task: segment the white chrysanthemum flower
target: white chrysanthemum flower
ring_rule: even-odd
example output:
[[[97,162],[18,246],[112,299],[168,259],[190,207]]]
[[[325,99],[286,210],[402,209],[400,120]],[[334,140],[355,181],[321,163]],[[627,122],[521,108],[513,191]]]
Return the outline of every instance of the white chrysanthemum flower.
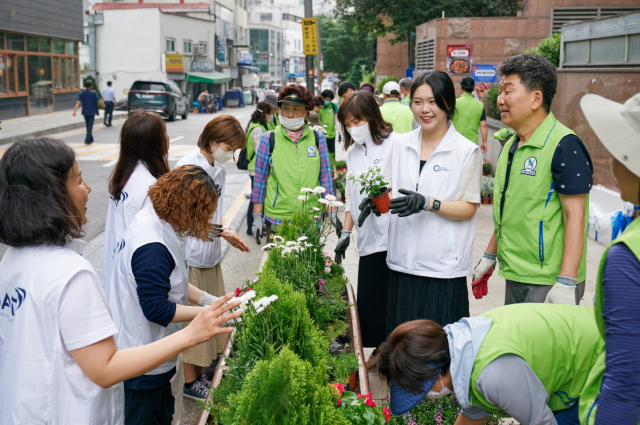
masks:
[[[313,244],[309,243],[305,243],[305,246],[308,248],[313,247]]]
[[[292,252],[294,252],[298,253],[299,251],[299,247],[295,246],[294,246],[290,248]]]
[[[335,201],[337,198],[333,195],[329,194],[325,196],[325,199],[329,201]]]
[[[320,218],[319,216],[313,216],[313,219],[316,220]]]
[[[314,188],[314,192],[317,194],[325,193],[326,191],[327,190],[323,187],[321,186],[317,186]]]
[[[306,201],[308,200],[308,196],[304,195],[300,195],[299,197],[298,195],[298,199],[302,201]]]
[[[273,237],[274,241],[277,242],[284,242],[284,238],[281,236],[277,235]]]
[[[262,247],[261,251],[268,251],[272,248],[268,245],[264,245],[266,246]]]
[[[260,314],[263,310],[264,312],[265,307],[263,306],[260,307],[256,309],[256,314]]]
[[[317,249],[312,250],[315,252],[317,252]]]
[[[287,247],[291,247],[297,245],[297,242],[295,241],[287,241],[286,244]]]
[[[315,190],[310,188],[304,188],[304,186],[301,190],[302,193],[315,193]]]
[[[326,205],[328,205],[329,201],[326,199],[322,198],[317,201],[320,203]]]
[[[270,296],[269,298],[270,302],[272,302],[278,299],[278,296],[274,294],[275,295]]]
[[[344,203],[343,203],[339,201],[333,201],[329,203],[329,206],[334,207],[339,207],[344,206]]]
[[[306,248],[302,247],[300,248],[301,252],[307,251],[306,250]]]
[[[316,207],[312,207],[312,210],[316,212],[319,212],[320,210],[320,208]]]
[[[298,238],[297,241],[300,242],[304,241],[308,239],[308,237],[304,236],[302,236]]]

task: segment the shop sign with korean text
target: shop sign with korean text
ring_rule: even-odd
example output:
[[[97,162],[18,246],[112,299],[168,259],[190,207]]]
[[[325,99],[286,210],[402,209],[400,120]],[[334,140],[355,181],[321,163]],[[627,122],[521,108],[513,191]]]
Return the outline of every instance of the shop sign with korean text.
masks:
[[[166,72],[177,72],[179,73],[184,72],[184,55],[180,54],[165,53],[165,66]]]
[[[498,81],[497,70],[495,65],[487,64],[478,64],[472,66],[472,79],[477,83],[487,82],[485,83],[497,83]]]
[[[318,31],[317,18],[302,18],[303,42],[303,47],[304,55],[316,55],[319,53],[318,38]]]
[[[473,62],[472,57],[472,45],[447,45],[447,73],[450,75],[471,75],[471,70]]]

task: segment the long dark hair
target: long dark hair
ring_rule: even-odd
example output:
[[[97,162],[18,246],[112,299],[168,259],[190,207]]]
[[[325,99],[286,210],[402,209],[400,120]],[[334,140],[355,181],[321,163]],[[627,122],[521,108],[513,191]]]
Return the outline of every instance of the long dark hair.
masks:
[[[120,149],[119,158],[109,182],[109,193],[118,201],[122,191],[134,171],[138,161],[142,162],[153,177],[158,178],[170,170],[167,158],[169,147],[169,142],[164,121],[158,114],[142,110],[138,110],[133,112],[123,125],[120,135]]]
[[[80,213],[74,205],[69,195],[67,187],[68,175],[75,163],[75,153],[69,146],[60,140],[48,138],[33,138],[19,141],[12,145],[0,159],[0,242],[13,247],[19,247],[48,245],[63,246],[72,238],[82,237]]]
[[[354,143],[350,135],[345,126],[345,120],[350,115],[357,120],[364,120],[368,122],[370,131],[373,141],[376,145],[380,145],[389,136],[392,131],[392,125],[384,120],[381,114],[380,109],[373,95],[367,91],[357,91],[350,96],[343,102],[338,111],[338,119],[344,129],[345,149]]]
[[[252,113],[250,121],[247,126],[246,132],[248,132],[249,126],[250,128],[251,123],[259,123],[266,131],[267,127],[266,115],[272,113],[272,107],[267,101],[262,101],[257,104],[256,110]]]
[[[442,71],[431,71],[416,78],[411,88],[411,99],[414,99],[414,94],[417,88],[425,84],[429,85],[432,89],[436,104],[441,110],[445,111],[448,120],[452,119],[455,112],[455,106],[456,102],[455,89],[454,85],[449,75]]]

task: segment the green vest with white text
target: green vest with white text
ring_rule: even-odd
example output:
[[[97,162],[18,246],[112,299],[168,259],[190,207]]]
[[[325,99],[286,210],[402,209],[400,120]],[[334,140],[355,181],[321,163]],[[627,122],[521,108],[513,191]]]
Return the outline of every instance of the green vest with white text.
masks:
[[[275,145],[274,150],[269,160],[270,172],[267,182],[266,198],[264,204],[264,214],[268,217],[285,220],[290,219],[293,213],[302,206],[298,197],[302,195],[301,188],[314,188],[320,185],[320,155],[313,132],[306,124],[302,136],[296,145],[281,126],[277,126],[275,130]],[[320,207],[316,197],[311,194],[309,207]]]
[[[596,285],[596,299],[594,308],[596,321],[599,333],[604,339],[605,333],[605,324],[603,318],[603,284],[604,270],[608,253],[613,245],[621,242],[625,244],[638,260],[640,260],[640,220],[635,219],[623,233],[616,239],[611,244],[604,253],[601,260]],[[603,351],[600,355],[597,362],[592,369],[588,379],[587,384],[580,397],[580,421],[581,425],[593,425],[595,421],[599,396],[602,383],[603,374],[606,368],[606,352]]]
[[[451,121],[454,125],[455,129],[466,138],[475,143],[478,144],[478,129],[484,108],[482,102],[474,98],[472,94],[464,92],[460,97],[456,99],[455,113]]]
[[[528,364],[539,379],[549,395],[548,407],[554,412],[570,408],[575,404],[583,389],[589,373],[600,354],[604,349],[604,342],[601,335],[595,331],[596,325],[592,307],[549,304],[527,303],[504,306],[480,315],[494,319],[491,327],[481,345],[473,365],[469,387],[470,400],[471,404],[501,416],[508,416],[505,411],[487,401],[477,388],[477,382],[482,370],[501,355],[512,354],[519,356]]]
[[[575,133],[556,120],[551,112],[524,145],[517,149],[513,157],[506,194],[504,189],[509,158],[509,151],[514,143],[517,143],[517,135],[512,136],[505,144],[498,159],[495,178],[493,211],[494,229],[498,246],[499,275],[505,279],[530,284],[554,285],[561,270],[564,247],[564,225],[562,208],[558,192],[554,190],[551,167],[554,154],[562,138]],[[586,254],[589,196],[587,195],[585,210],[584,241],[583,252],[577,275],[578,283],[586,280]],[[501,213],[501,204],[504,200],[504,205]]]

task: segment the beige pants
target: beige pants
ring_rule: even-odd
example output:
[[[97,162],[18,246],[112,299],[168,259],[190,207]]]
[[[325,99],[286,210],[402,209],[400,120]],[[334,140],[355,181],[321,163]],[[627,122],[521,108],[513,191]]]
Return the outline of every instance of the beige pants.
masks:
[[[179,354],[177,359],[176,368],[176,373],[171,380],[171,388],[172,394],[175,398],[174,407],[174,413],[171,425],[180,425],[183,423],[181,422],[183,407],[183,394],[184,378],[183,367],[182,354]]]
[[[225,287],[220,264],[210,268],[203,268],[189,267],[189,282],[200,289],[218,297],[225,295]],[[223,349],[229,336],[225,335],[217,337],[188,349],[182,353],[184,363],[193,364],[197,366],[208,367]],[[186,322],[185,327],[190,323]],[[191,303],[188,305],[197,305]]]

